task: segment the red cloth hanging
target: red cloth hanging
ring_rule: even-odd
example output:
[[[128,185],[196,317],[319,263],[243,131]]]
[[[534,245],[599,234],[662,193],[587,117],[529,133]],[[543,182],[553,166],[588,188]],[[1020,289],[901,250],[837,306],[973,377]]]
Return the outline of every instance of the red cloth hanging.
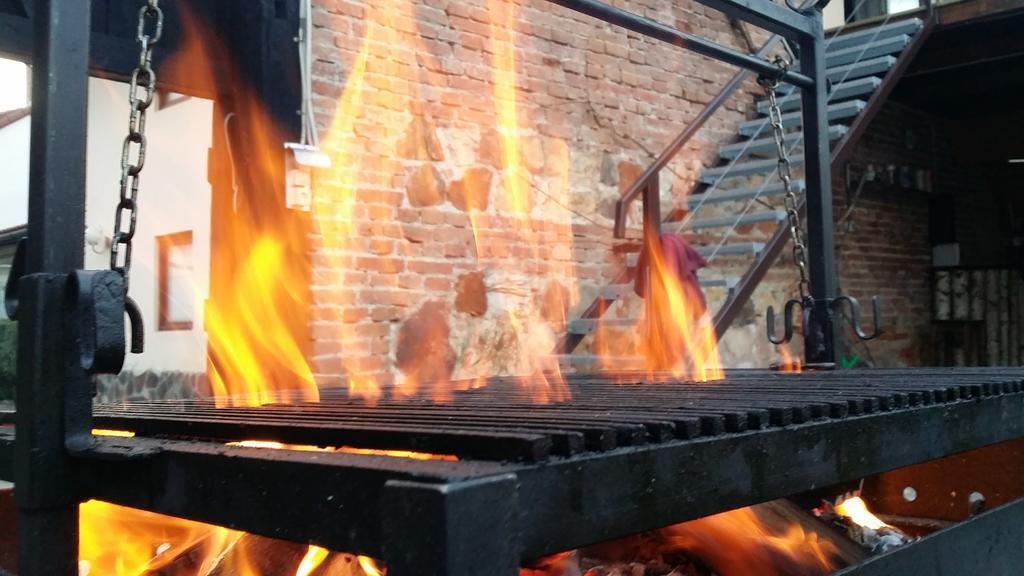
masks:
[[[694,309],[699,309],[701,314],[706,308],[706,299],[699,282],[698,271],[702,268],[707,267],[708,263],[683,236],[676,234],[662,234],[661,239],[662,251],[666,273],[675,278],[684,292],[688,302],[699,303]],[[649,256],[645,248],[640,255],[634,289],[636,294],[642,297],[646,297],[647,293],[646,285],[647,279],[646,269],[649,264]]]

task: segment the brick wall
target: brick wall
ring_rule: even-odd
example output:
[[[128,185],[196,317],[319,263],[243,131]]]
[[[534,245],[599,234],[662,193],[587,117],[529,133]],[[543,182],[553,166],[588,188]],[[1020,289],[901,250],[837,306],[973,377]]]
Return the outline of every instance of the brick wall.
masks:
[[[610,253],[613,209],[621,190],[714,96],[735,70],[705,58],[642,38],[545,2],[409,0],[315,1],[315,108],[326,148],[336,167],[321,174],[316,185],[318,228],[314,243],[314,362],[322,384],[336,384],[340,374],[360,372],[380,382],[420,380],[533,371],[529,360],[552,349],[567,317],[571,317],[622,269],[622,256]],[[740,91],[678,157],[662,182],[666,198],[687,193],[701,165],[713,159],[717,146],[747,114],[754,97]],[[721,15],[694,3],[669,0],[621,1],[618,5],[734,47],[747,49],[746,40]]]
[[[321,385],[337,385],[354,373],[380,383],[408,384],[441,378],[532,372],[561,335],[565,319],[575,317],[623,267],[623,256],[611,253],[611,229],[615,200],[655,155],[693,118],[735,72],[731,67],[631,34],[542,1],[315,0],[314,104],[325,147],[335,164],[317,177],[315,206],[318,227],[313,239],[313,361]],[[880,366],[929,362],[928,199],[925,193],[866,188],[837,240],[843,287],[862,300],[879,293],[885,305],[887,336],[858,351]],[[854,162],[903,163],[936,169],[936,187],[966,198],[972,181],[958,176],[937,122],[892,104],[879,116],[858,150]],[[735,124],[751,115],[757,88],[751,83],[728,102],[662,174],[663,198],[679,200],[688,193],[701,166],[715,160],[717,146],[735,136]],[[772,271],[721,346],[727,366],[762,366],[777,356],[762,334],[765,306],[791,298],[796,284],[787,258]],[[628,0],[615,4],[730,46],[749,50],[749,41],[718,13],[694,3],[669,0]],[[844,181],[836,176],[836,215],[846,211]],[[906,149],[906,129],[918,133],[918,147]],[[758,238],[771,234],[768,228],[740,231]]]
[[[882,182],[867,183],[849,211],[851,198],[848,194],[845,171],[841,169],[833,177],[834,211],[836,220],[846,219],[836,225],[837,268],[842,291],[859,299],[863,305],[862,320],[870,322],[870,297],[877,294],[882,300],[885,334],[880,338],[863,345],[847,330],[847,338],[853,345],[850,355],[859,355],[866,364],[878,366],[926,366],[938,361],[931,311],[930,273],[932,251],[929,233],[929,201],[956,203],[957,231],[964,266],[996,265],[1000,243],[996,200],[978,167],[959,161],[952,127],[940,119],[892,101],[886,103],[858,144],[851,165],[904,166],[932,171],[933,192],[929,193]],[[731,352],[728,362],[739,364],[738,351],[755,349],[753,365],[763,365],[774,357],[771,347],[758,342],[763,339],[763,314],[767,305],[775,303],[776,307],[795,293],[796,284],[788,249],[756,292],[746,317],[728,334],[722,348]],[[795,343],[794,348],[801,350],[802,343]]]

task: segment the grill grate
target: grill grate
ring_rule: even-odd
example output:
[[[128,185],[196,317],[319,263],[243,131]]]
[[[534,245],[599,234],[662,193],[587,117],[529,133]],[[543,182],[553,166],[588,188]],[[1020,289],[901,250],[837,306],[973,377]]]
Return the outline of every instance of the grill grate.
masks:
[[[371,406],[339,389],[325,390],[319,403],[271,404],[255,408],[217,408],[208,400],[96,404],[94,420],[97,427],[131,430],[142,436],[214,439],[228,441],[254,439],[323,446],[415,451],[453,455],[465,460],[541,462],[550,458],[609,451],[621,447],[639,446],[831,420],[1022,391],[1022,377],[1007,370],[952,371],[944,370],[885,370],[792,374],[752,371],[732,371],[724,381],[704,383],[683,382],[667,374],[627,373],[565,377],[571,400],[548,404],[534,404],[526,391],[543,382],[505,378],[491,379],[486,387],[454,392],[447,403],[436,403],[424,397],[383,401]]]

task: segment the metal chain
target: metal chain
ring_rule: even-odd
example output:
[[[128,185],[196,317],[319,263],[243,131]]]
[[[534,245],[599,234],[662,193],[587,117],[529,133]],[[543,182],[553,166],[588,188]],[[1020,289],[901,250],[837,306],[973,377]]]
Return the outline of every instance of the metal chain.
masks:
[[[114,230],[112,241],[110,268],[124,276],[125,291],[128,291],[132,254],[132,242],[136,229],[138,207],[137,198],[141,172],[144,167],[147,143],[145,134],[147,109],[152,105],[156,88],[156,75],[152,67],[153,47],[162,37],[164,15],[158,0],[147,0],[138,13],[137,38],[140,48],[138,64],[132,74],[129,87],[130,116],[128,133],[123,142],[121,161],[120,197],[116,208]],[[128,220],[127,230],[122,222],[126,216]]]
[[[810,292],[807,257],[806,236],[802,226],[798,209],[798,201],[793,185],[792,168],[785,142],[785,135],[782,119],[782,111],[777,99],[777,89],[780,83],[780,78],[789,70],[789,63],[778,55],[773,62],[779,69],[779,74],[771,77],[763,76],[757,82],[766,89],[769,102],[769,114],[778,156],[778,176],[784,187],[784,199],[788,222],[793,243],[793,259],[800,276],[798,287],[801,299],[808,299]]]

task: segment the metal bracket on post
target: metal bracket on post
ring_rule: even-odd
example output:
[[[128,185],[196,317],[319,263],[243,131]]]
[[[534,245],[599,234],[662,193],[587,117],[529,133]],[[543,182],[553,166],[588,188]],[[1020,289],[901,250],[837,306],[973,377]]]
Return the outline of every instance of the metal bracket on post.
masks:
[[[17,244],[15,253],[6,283],[4,297],[5,310],[9,319],[16,320],[18,315],[19,301],[19,297],[18,293],[20,280],[25,275],[26,257],[26,239],[22,238]]]
[[[820,352],[824,342],[824,334],[821,328],[822,324],[812,320],[811,313],[817,310],[824,310],[829,316],[828,325],[837,325],[835,314],[842,314],[843,305],[850,307],[849,325],[858,338],[863,341],[873,340],[882,334],[880,299],[876,296],[872,297],[873,319],[873,331],[869,334],[864,332],[860,318],[860,304],[856,298],[844,295],[819,303],[812,298],[789,300],[785,305],[783,317],[783,336],[776,336],[776,314],[773,306],[768,307],[766,315],[767,338],[772,344],[781,345],[790,343],[795,332],[794,309],[798,306],[801,310],[803,335],[806,347],[814,346]],[[808,366],[835,366],[830,362],[809,362]]]
[[[91,374],[115,374],[121,371],[126,355],[124,280],[120,273],[109,270],[98,270],[90,271],[78,270],[69,277],[68,290],[69,306],[73,319],[72,331],[78,343],[81,369]]]
[[[806,16],[814,22],[815,34],[800,38],[800,70],[814,79],[814,87],[802,90],[802,106],[805,159],[807,245],[809,276],[809,294],[812,306],[806,315],[804,350],[806,364],[834,365],[841,356],[841,332],[832,320],[831,303],[837,295],[837,280],[834,260],[835,256],[830,150],[827,103],[828,97],[827,73],[822,15],[819,10],[812,10]]]
[[[389,576],[518,576],[520,563],[520,524],[518,500],[518,481],[514,474],[506,474],[483,479],[446,484],[393,480],[386,483],[382,496],[385,558]]]

